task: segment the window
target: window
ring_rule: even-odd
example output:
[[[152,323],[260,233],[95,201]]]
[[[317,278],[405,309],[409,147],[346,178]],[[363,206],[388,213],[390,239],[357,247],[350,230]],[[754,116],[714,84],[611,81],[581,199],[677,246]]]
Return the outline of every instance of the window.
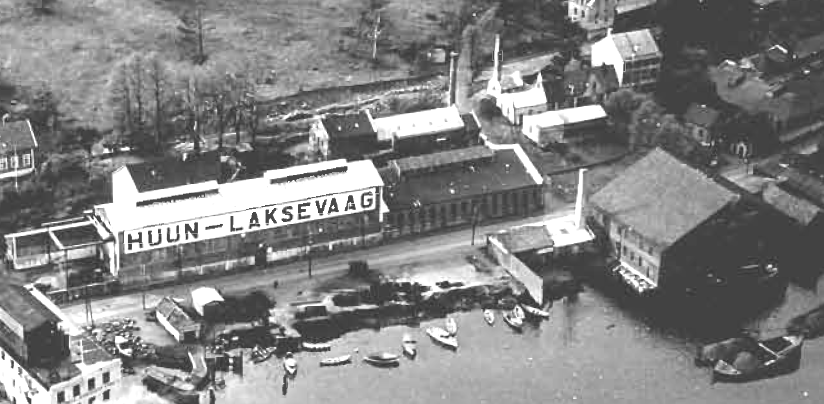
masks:
[[[102,395],[102,400],[106,401],[110,399],[110,390],[105,390]]]
[[[62,403],[65,402],[65,391],[59,391],[57,395],[57,401],[58,403]]]
[[[104,372],[102,376],[102,382],[105,384],[110,382],[110,372],[106,371],[108,372]]]
[[[21,157],[23,157],[22,161],[22,165],[23,167],[27,167],[31,166],[31,155],[29,154],[25,154]]]
[[[13,168],[17,168],[19,160],[18,161],[18,156],[14,156],[10,158],[10,167]]]
[[[0,170],[4,170],[7,169],[7,163],[8,165],[7,158],[5,157],[0,157]]]
[[[76,397],[80,395],[80,385],[77,385],[73,386],[73,396]]]
[[[450,204],[450,213],[452,218],[455,218],[457,215],[457,206],[455,203],[451,203],[453,204]]]
[[[461,213],[465,215],[468,211],[468,202],[464,201],[462,202],[461,203]]]

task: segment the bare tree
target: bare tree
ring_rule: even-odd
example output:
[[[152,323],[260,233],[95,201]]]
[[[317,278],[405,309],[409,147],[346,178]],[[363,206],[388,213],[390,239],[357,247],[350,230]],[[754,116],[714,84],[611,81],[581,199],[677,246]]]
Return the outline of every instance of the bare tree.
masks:
[[[195,50],[195,54],[193,58],[193,62],[198,65],[202,65],[207,59],[204,49],[204,41],[205,31],[215,29],[203,15],[202,9],[199,7],[192,13],[183,14],[179,18],[180,22],[176,29],[182,33],[184,42],[188,43],[194,46]]]
[[[130,70],[128,78],[130,88],[132,89],[131,93],[134,99],[136,110],[135,120],[134,123],[138,132],[142,132],[144,128],[144,104],[143,100],[144,82],[144,74],[145,74],[143,62],[144,56],[139,53],[134,53],[127,62]]]
[[[165,120],[165,107],[167,95],[166,92],[168,84],[168,80],[167,67],[157,54],[150,54],[147,58],[147,74],[152,95],[154,107],[153,115],[154,131],[154,138],[157,145],[161,145],[162,141],[163,124]]]

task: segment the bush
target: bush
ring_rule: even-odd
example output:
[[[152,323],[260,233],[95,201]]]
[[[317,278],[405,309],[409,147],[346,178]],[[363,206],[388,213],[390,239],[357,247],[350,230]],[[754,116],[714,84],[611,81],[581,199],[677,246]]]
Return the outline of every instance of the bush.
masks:
[[[484,118],[491,118],[495,116],[499,113],[499,109],[496,104],[494,98],[490,96],[486,96],[480,100],[479,105],[479,114]]]

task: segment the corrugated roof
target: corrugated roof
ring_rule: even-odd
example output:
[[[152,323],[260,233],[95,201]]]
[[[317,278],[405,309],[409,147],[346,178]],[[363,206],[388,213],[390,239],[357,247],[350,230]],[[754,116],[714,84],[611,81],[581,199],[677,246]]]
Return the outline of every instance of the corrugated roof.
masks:
[[[464,124],[459,111],[455,105],[447,107],[439,108],[416,112],[396,115],[374,119],[373,123],[378,135],[378,140],[390,140],[394,135],[401,138],[446,132],[463,128]]]
[[[688,108],[683,117],[685,122],[704,127],[709,127],[715,124],[720,115],[720,112],[705,105],[693,103]]]
[[[60,323],[61,319],[38,300],[27,290],[23,286],[6,283],[0,283],[0,307],[22,326],[26,332],[30,331],[48,322]]]
[[[514,254],[522,252],[552,247],[554,243],[545,225],[539,226],[525,226],[517,227],[498,233],[497,237],[504,246],[509,252]]]
[[[344,138],[347,137],[376,136],[376,132],[373,127],[369,115],[364,110],[359,112],[345,115],[337,114],[330,114],[323,117],[321,121],[330,137]]]
[[[170,297],[166,296],[157,304],[156,308],[157,314],[162,314],[175,329],[180,330],[198,324],[181,308],[179,304]]]
[[[196,184],[213,180],[218,180],[220,176],[220,163],[218,151],[213,151],[195,155],[188,156],[185,161],[179,158],[170,158],[155,162],[149,162],[126,165],[138,191],[145,192],[191,184]]]
[[[398,168],[402,175],[408,175],[419,171],[433,169],[448,166],[458,165],[470,162],[486,159],[490,159],[495,155],[494,151],[485,146],[475,146],[466,148],[446,151],[416,156],[393,160],[392,164]]]
[[[649,29],[644,29],[623,33],[611,34],[611,38],[623,60],[636,59],[662,55],[653,36]]]
[[[0,154],[13,153],[15,147],[18,149],[37,148],[37,142],[29,120],[16,121],[0,123]]]
[[[702,172],[688,165],[660,148],[656,148],[640,160],[628,168],[594,195],[591,199],[592,204],[599,207],[612,216],[618,222],[628,226],[645,237],[670,246],[737,198],[736,194],[712,180]]]
[[[763,197],[765,201],[790,218],[805,226],[814,220],[821,212],[821,208],[810,202],[800,197],[794,195],[782,189],[779,185],[772,183],[767,186],[763,192]]]

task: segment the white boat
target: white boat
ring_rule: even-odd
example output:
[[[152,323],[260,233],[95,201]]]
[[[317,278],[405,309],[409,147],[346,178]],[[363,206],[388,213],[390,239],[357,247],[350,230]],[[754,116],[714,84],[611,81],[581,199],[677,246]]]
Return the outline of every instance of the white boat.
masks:
[[[516,317],[520,318],[521,320],[525,319],[525,315],[524,311],[520,305],[516,305],[512,311],[512,314]]]
[[[379,353],[374,353],[364,357],[364,361],[375,366],[387,367],[392,366],[397,366],[399,363],[400,356],[385,352],[381,352]]]
[[[283,364],[284,369],[289,376],[293,376],[296,375],[298,365],[296,360],[291,352],[287,352],[284,357]]]
[[[133,356],[133,349],[128,346],[129,340],[119,335],[115,335],[114,340],[115,346],[120,355],[130,358]]]
[[[458,328],[457,323],[454,319],[450,317],[446,319],[445,324],[445,328],[448,333],[453,336],[457,335]]]
[[[303,342],[302,347],[305,351],[316,352],[328,351],[331,350],[331,345],[327,343],[317,343]]]
[[[526,314],[535,317],[543,319],[547,319],[550,317],[550,313],[532,306],[522,304],[521,306]]]
[[[456,338],[447,331],[441,328],[437,327],[430,327],[426,329],[426,333],[436,342],[448,348],[454,349],[458,349],[458,342]]]
[[[417,346],[416,348],[417,342],[408,334],[404,334],[402,344],[402,348],[403,354],[411,359],[415,358],[417,354]]]
[[[518,331],[522,330],[523,324],[523,318],[519,317],[514,313],[504,313],[503,318],[505,323],[514,329]]]
[[[489,325],[493,325],[495,320],[495,316],[493,311],[489,309],[485,309],[483,312],[484,319]]]
[[[351,363],[352,355],[342,355],[342,356],[327,358],[320,360],[320,366],[337,366]]]

